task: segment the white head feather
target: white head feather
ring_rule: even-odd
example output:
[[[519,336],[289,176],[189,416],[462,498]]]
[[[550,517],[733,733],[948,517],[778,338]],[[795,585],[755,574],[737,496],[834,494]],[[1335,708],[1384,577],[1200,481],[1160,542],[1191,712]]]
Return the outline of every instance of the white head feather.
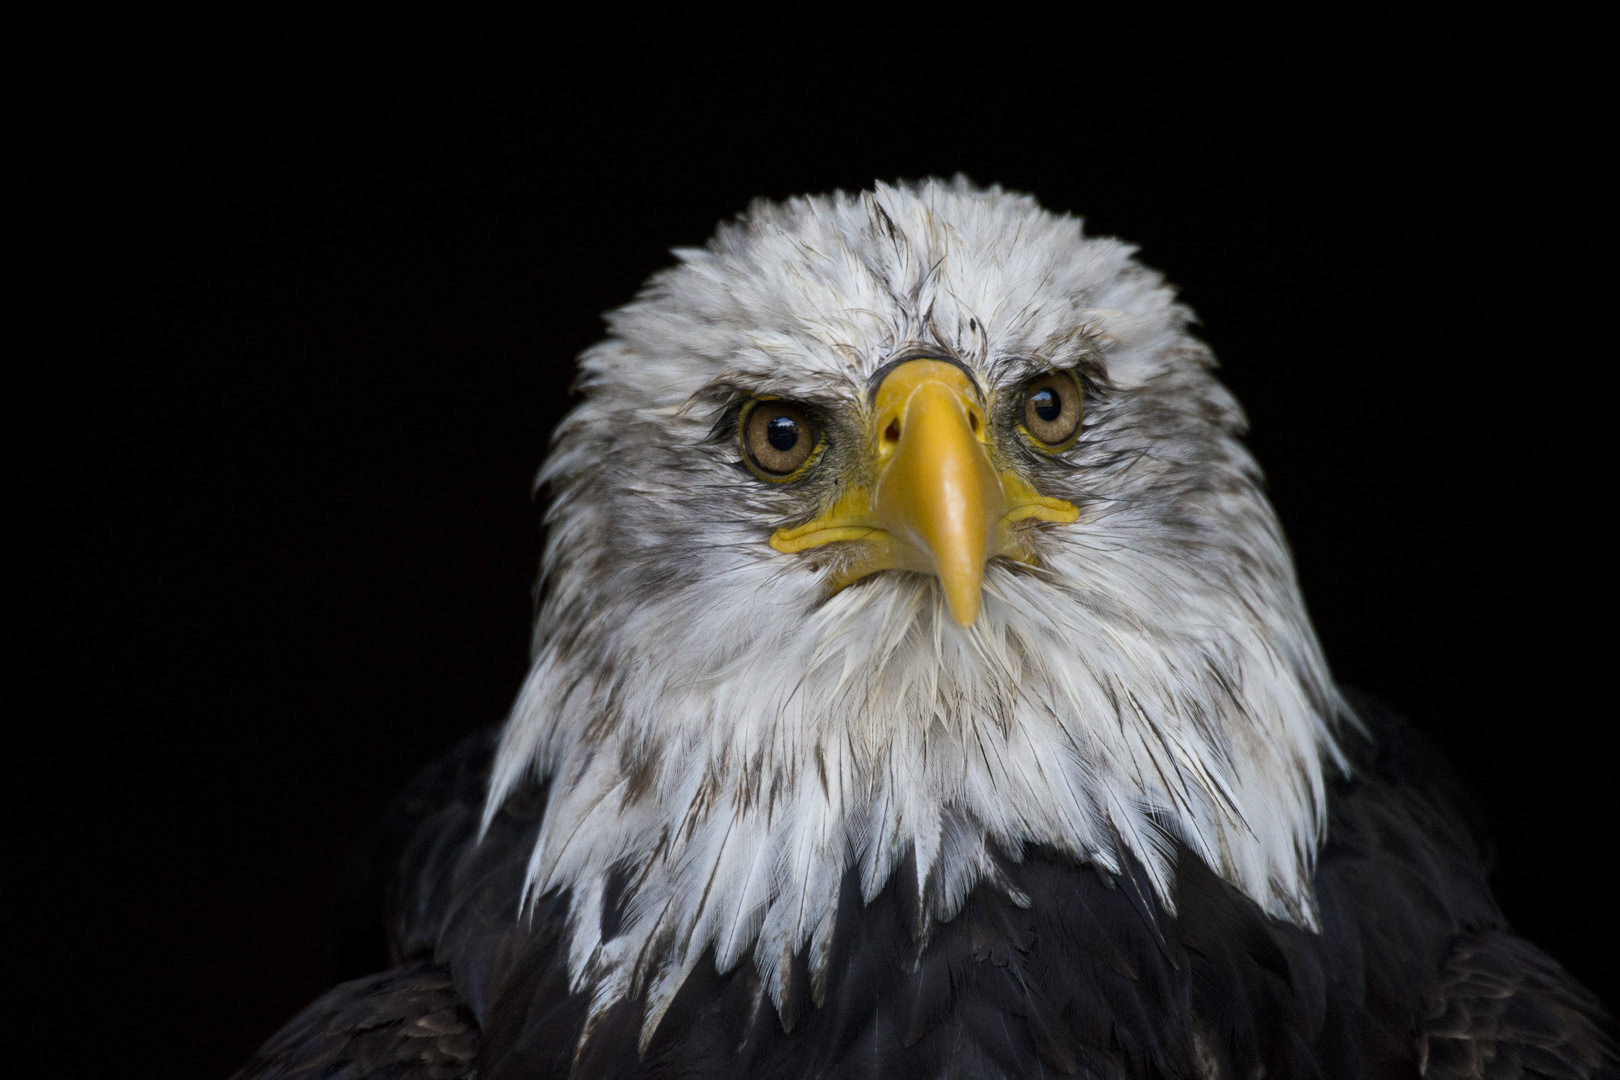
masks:
[[[756,205],[609,317],[610,335],[581,358],[583,401],[563,423],[540,480],[553,492],[534,663],[500,745],[485,818],[530,774],[552,779],[543,827],[529,867],[529,896],[570,889],[572,980],[602,1007],[628,994],[647,994],[646,1037],[707,947],[722,972],[751,956],[778,1006],[792,955],[805,950],[819,986],[841,879],[853,869],[871,899],[911,853],[928,918],[950,920],[973,886],[1034,844],[1116,871],[1126,848],[1173,911],[1173,846],[1179,840],[1275,917],[1315,926],[1311,873],[1324,828],[1324,760],[1339,760],[1331,732],[1342,707],[1302,604],[1285,542],[1240,435],[1245,421],[1170,288],[1120,241],[1085,237],[1079,220],[1046,212],[1029,198],[955,180]],[[1081,506],[1080,521],[1035,532],[1040,569],[991,563],[978,622],[957,627],[934,578],[886,571],[828,598],[826,560],[772,550],[771,531],[817,512],[807,491],[755,481],[737,469],[736,445],[713,434],[735,396],[768,393],[834,407],[856,400],[888,357],[920,348],[961,361],[987,386],[1012,393],[1031,372],[1083,364],[1097,379],[1080,441],[1039,473],[1040,490]],[[630,876],[632,896],[616,937],[601,941],[600,907],[613,868]]]

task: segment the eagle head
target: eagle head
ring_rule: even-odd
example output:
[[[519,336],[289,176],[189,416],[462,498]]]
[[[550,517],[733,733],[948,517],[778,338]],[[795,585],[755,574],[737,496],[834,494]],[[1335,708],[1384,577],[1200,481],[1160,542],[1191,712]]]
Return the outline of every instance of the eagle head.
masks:
[[[1323,830],[1324,774],[1342,707],[1305,612],[1282,534],[1241,436],[1245,420],[1171,289],[1122,242],[1085,236],[1079,219],[1047,213],[1030,198],[958,179],[755,205],[609,315],[607,336],[580,358],[582,400],[561,425],[539,479],[550,493],[533,666],[502,737],[485,819],[529,776],[548,781],[547,807],[528,870],[528,897],[568,894],[571,978],[601,1006],[645,993],[649,1036],[671,995],[709,948],[721,972],[751,958],[777,1002],[796,954],[821,982],[841,883],[852,874],[870,899],[897,873],[914,874],[923,919],[950,920],[970,891],[1037,844],[1114,873],[1130,858],[1173,911],[1175,850],[1183,845],[1278,918],[1315,925],[1310,873]],[[603,937],[601,909],[613,874],[631,894],[612,937]]]

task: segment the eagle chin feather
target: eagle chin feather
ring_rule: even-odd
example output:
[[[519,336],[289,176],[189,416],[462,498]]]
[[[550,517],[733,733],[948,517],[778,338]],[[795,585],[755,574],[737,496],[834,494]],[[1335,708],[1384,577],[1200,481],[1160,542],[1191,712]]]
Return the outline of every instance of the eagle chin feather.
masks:
[[[921,926],[952,919],[969,893],[1037,844],[1116,874],[1138,865],[1163,909],[1175,912],[1175,846],[1181,844],[1272,916],[1314,930],[1313,866],[1325,831],[1325,770],[1345,767],[1334,737],[1346,710],[1309,623],[1281,531],[1241,437],[1245,421],[1170,287],[1122,242],[1085,236],[1080,220],[1043,211],[1032,199],[956,179],[754,206],[608,318],[610,335],[582,357],[582,402],[563,423],[539,480],[552,490],[533,666],[501,739],[485,810],[485,828],[517,786],[536,775],[549,781],[548,804],[526,876],[526,901],[567,892],[570,978],[598,1016],[624,998],[646,998],[642,1046],[707,948],[723,973],[750,957],[779,1011],[794,956],[807,955],[813,982],[823,983],[841,881],[853,869],[868,901],[902,868],[915,875]],[[1080,440],[1036,469],[1042,491],[1081,508],[1074,526],[1028,523],[1036,565],[992,561],[977,622],[957,626],[934,577],[890,570],[832,593],[834,561],[777,553],[766,543],[775,527],[810,516],[818,489],[740,479],[735,446],[717,435],[738,395],[777,396],[833,407],[859,399],[883,364],[910,353],[947,357],[992,390],[1060,366],[1084,371],[1091,392]],[[608,895],[620,913],[605,934]]]

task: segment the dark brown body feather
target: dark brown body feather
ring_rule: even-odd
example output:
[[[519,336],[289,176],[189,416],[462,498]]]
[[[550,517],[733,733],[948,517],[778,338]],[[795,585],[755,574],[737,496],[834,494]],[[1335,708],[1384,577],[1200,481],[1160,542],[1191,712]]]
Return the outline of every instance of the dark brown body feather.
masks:
[[[474,737],[415,781],[379,825],[353,879],[345,962],[392,970],[341,985],[287,1025],[242,1072],[240,1077],[748,1077],[1263,1077],[1592,1077],[1617,1075],[1612,1021],[1553,960],[1509,931],[1486,885],[1483,839],[1465,795],[1422,739],[1376,703],[1355,699],[1372,737],[1346,736],[1356,775],[1331,783],[1329,836],[1315,873],[1323,930],[1313,934],[1273,919],[1184,850],[1177,864],[1176,914],[1165,911],[1133,868],[1113,876],[1037,848],[1002,870],[1031,901],[1026,909],[984,884],[949,924],[920,922],[914,875],[902,868],[872,904],[863,905],[852,876],[843,888],[827,982],[818,994],[801,959],[780,1017],[748,962],[722,976],[705,956],[676,998],[644,1055],[638,1052],[642,1002],[622,1001],[585,1034],[586,1001],[569,991],[565,943],[568,895],[544,896],[530,919],[518,917],[523,874],[544,806],[544,788],[533,784],[510,799],[481,845],[475,841],[494,735]],[[626,897],[611,894],[600,917],[610,939]]]

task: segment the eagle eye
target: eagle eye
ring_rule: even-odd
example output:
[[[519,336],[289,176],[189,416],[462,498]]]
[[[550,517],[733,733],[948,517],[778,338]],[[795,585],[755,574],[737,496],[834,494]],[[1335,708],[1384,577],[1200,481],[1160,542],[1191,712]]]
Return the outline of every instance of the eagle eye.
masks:
[[[819,444],[819,432],[804,408],[785,401],[757,400],[748,406],[739,426],[742,453],[753,471],[764,479],[780,482],[790,479],[806,464]]]
[[[1023,392],[1022,426],[1026,433],[1044,449],[1052,451],[1067,449],[1078,435],[1082,414],[1082,397],[1079,383],[1070,371],[1058,371],[1037,376],[1025,385]]]

